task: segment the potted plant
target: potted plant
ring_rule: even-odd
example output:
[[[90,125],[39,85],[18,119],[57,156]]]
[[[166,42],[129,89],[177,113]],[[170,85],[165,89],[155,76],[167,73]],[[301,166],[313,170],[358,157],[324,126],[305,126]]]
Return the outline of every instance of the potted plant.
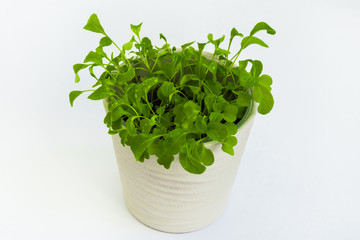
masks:
[[[268,47],[263,41],[254,36],[258,31],[266,30],[268,34],[275,34],[275,30],[263,22],[257,23],[248,36],[244,36],[233,27],[227,49],[219,48],[226,36],[215,39],[212,34],[208,34],[206,43],[197,43],[197,50],[193,46],[195,42],[186,43],[179,49],[171,47],[164,35],[160,33],[160,39],[165,43],[160,47],[153,46],[149,38],[139,36],[142,24],[130,26],[134,34],[128,43],[119,46],[107,35],[96,14],[92,14],[84,29],[103,35],[96,50],[89,53],[85,58],[84,63],[74,64],[75,82],[80,82],[79,71],[87,68],[96,81],[91,90],[79,91],[72,91],[69,96],[71,105],[78,96],[85,92],[91,92],[88,98],[92,100],[103,100],[106,111],[104,122],[112,136],[123,188],[126,205],[134,216],[148,226],[166,232],[187,232],[199,229],[211,223],[222,213],[229,195],[254,117],[255,113],[267,114],[272,109],[274,102],[271,92],[272,77],[262,74],[263,64],[258,60],[237,60],[244,49],[253,44]],[[235,37],[242,38],[239,50],[230,58],[231,45]],[[102,75],[96,76],[93,70],[94,66],[103,69]],[[114,46],[117,53],[105,53],[104,48]],[[213,53],[204,52],[205,45],[213,45]]]

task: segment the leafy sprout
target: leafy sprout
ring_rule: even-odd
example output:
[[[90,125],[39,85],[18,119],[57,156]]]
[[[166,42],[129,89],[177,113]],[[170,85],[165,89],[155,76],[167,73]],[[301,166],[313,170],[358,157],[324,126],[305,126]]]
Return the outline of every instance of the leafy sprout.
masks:
[[[259,103],[258,112],[262,114],[268,114],[273,107],[274,101],[271,91],[272,78],[268,75],[262,74],[263,66],[261,61],[248,59],[238,61],[241,52],[251,45],[269,46],[261,40],[253,35],[263,30],[270,34],[275,34],[275,30],[263,22],[257,23],[248,36],[245,36],[234,28],[231,30],[229,43],[226,50],[219,46],[225,41],[225,35],[217,39],[211,33],[207,35],[208,43],[197,43],[198,50],[193,47],[195,41],[183,44],[180,49],[171,46],[164,35],[160,33],[160,37],[165,43],[160,47],[154,46],[149,38],[140,36],[142,24],[130,26],[133,33],[131,40],[120,47],[107,35],[96,14],[92,14],[83,29],[104,35],[95,51],[90,51],[82,63],[73,65],[76,83],[80,81],[79,72],[85,68],[96,81],[92,88],[84,91],[76,90],[71,92],[69,96],[71,107],[76,98],[85,92],[91,92],[88,98],[92,100],[104,100],[108,111],[103,121],[109,129],[109,134],[119,134],[122,145],[129,145],[137,161],[141,162],[155,154],[158,163],[168,169],[173,161],[175,155],[179,155],[179,160],[183,168],[190,173],[201,174],[215,161],[213,152],[205,147],[204,142],[212,140],[220,143],[224,152],[234,156],[234,146],[238,143],[235,135],[237,131],[237,125],[244,116],[247,109],[253,100]],[[233,39],[237,37],[242,39],[239,50],[230,58],[230,51]],[[214,44],[214,52],[210,56],[203,52],[207,44]],[[112,45],[117,49],[115,53],[107,54],[103,49]],[[103,73],[98,78],[93,72],[94,67],[103,69]],[[245,68],[251,63],[250,72]]]

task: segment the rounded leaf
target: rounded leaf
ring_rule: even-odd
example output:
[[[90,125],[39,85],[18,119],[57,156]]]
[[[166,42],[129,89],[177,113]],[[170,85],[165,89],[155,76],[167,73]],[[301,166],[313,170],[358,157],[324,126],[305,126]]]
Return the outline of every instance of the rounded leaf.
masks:
[[[209,138],[213,140],[220,141],[224,140],[228,135],[228,131],[226,126],[223,124],[215,122],[212,122],[208,124],[207,128],[207,132],[206,132]]]

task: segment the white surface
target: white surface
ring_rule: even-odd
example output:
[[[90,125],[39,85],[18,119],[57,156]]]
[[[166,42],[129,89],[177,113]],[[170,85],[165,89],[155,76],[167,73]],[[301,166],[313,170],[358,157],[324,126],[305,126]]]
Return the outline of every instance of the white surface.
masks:
[[[0,239],[221,239],[225,239],[323,240],[351,240],[360,238],[360,126],[359,94],[360,80],[358,72],[360,51],[360,2],[356,0],[253,1],[34,1],[2,1],[0,11],[1,32],[0,43],[1,92],[0,97],[1,120],[0,132]],[[97,12],[107,32],[117,41],[122,43],[131,38],[129,24],[144,21],[142,33],[156,40],[161,31],[170,42],[177,45],[194,40],[205,41],[207,33],[212,32],[216,36],[229,32],[234,25],[242,32],[249,32],[254,23],[265,20],[278,31],[277,35],[263,37],[271,49],[253,47],[243,56],[263,60],[264,71],[273,77],[276,106],[269,116],[257,116],[227,209],[216,222],[203,230],[188,234],[174,235],[158,232],[142,225],[133,218],[125,207],[111,141],[102,122],[104,115],[101,102],[90,102],[80,97],[72,110],[68,103],[68,92],[74,88],[85,89],[94,82],[83,73],[81,82],[77,87],[73,82],[72,65],[83,60],[87,52],[95,48],[100,36],[81,29],[92,12]]]

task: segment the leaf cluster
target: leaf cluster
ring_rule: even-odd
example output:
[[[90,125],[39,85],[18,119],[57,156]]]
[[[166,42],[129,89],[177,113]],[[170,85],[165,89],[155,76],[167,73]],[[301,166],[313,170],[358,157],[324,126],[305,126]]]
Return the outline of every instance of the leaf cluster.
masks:
[[[220,143],[224,152],[234,155],[233,147],[237,144],[236,133],[238,124],[253,101],[259,102],[258,113],[265,114],[271,111],[274,101],[271,92],[272,77],[262,74],[263,65],[261,61],[248,59],[237,61],[241,52],[251,45],[258,45],[268,47],[262,40],[254,36],[258,31],[265,30],[269,34],[275,34],[275,30],[263,22],[257,23],[248,36],[243,35],[233,28],[230,35],[229,43],[226,50],[220,47],[226,36],[216,39],[209,33],[207,43],[197,43],[197,49],[194,48],[195,42],[186,43],[179,49],[171,47],[164,35],[160,33],[160,37],[164,42],[162,46],[154,46],[149,38],[140,36],[142,22],[138,25],[131,25],[131,29],[134,34],[128,42],[119,47],[106,33],[95,13],[89,19],[84,29],[103,35],[97,48],[86,56],[83,62],[73,66],[76,82],[80,82],[79,71],[87,68],[89,73],[96,81],[91,89],[83,91],[72,91],[69,96],[71,105],[78,96],[85,92],[91,92],[88,98],[92,100],[100,100],[104,99],[108,110],[104,122],[109,129],[109,134],[119,134],[122,144],[130,147],[137,161],[141,162],[153,155],[157,156],[157,162],[168,169],[173,161],[175,155],[179,155],[179,160],[183,168],[190,173],[201,174],[214,162],[214,153],[203,144],[207,141],[216,141]],[[230,48],[234,38],[242,38],[239,50],[230,58]],[[208,44],[214,46],[214,53],[208,54],[203,51]],[[116,53],[108,54],[103,50],[110,46],[116,47]],[[96,76],[92,70],[96,67],[103,68],[101,76]]]

